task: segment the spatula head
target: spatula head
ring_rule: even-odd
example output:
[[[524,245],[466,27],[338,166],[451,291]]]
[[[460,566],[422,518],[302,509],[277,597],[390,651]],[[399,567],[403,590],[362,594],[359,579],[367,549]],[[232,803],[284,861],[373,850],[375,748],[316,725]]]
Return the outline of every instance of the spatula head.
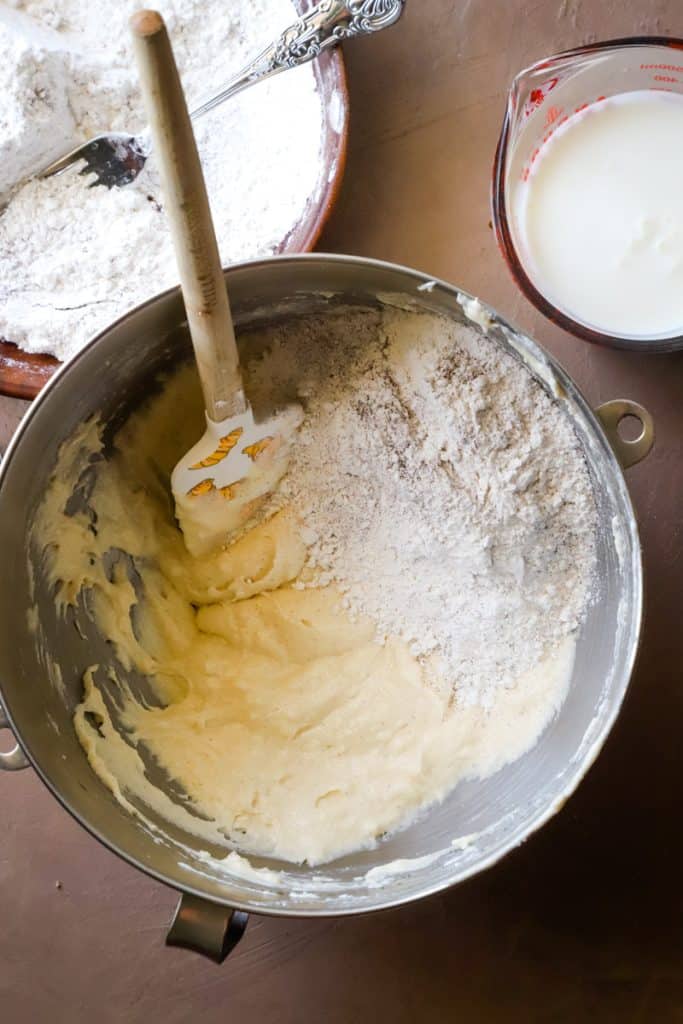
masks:
[[[198,556],[227,545],[255,518],[285,472],[294,435],[303,415],[300,406],[291,406],[266,421],[256,423],[250,406],[246,411],[216,424],[207,417],[207,430],[201,439],[176,465],[171,478],[171,485],[176,504],[176,515],[181,527],[188,550]]]

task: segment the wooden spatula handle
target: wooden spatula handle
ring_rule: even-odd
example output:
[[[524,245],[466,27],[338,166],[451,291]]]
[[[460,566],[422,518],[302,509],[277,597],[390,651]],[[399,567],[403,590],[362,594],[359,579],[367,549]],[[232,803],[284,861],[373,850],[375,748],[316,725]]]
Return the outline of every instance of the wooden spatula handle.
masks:
[[[142,10],[133,15],[130,21],[142,92],[162,181],[164,206],[170,224],[185,305],[208,415],[217,422],[244,410],[244,397],[230,309],[204,179],[183,91],[165,24],[160,14],[152,10]]]

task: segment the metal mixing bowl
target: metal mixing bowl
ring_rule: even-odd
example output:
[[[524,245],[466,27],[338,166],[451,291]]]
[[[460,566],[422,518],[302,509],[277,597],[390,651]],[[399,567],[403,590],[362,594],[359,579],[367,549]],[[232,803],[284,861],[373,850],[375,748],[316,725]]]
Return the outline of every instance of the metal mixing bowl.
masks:
[[[534,342],[514,330],[489,309],[478,313],[493,340],[522,360],[572,422],[590,469],[599,513],[598,588],[580,636],[570,691],[562,708],[532,750],[488,779],[460,783],[447,799],[406,830],[380,843],[374,850],[347,857],[318,870],[253,859],[254,865],[276,869],[278,876],[239,877],[201,852],[206,844],[159,820],[156,834],[120,806],[90,768],[72,726],[73,709],[81,697],[82,671],[95,661],[105,664],[111,655],[99,638],[82,639],[77,630],[56,622],[50,593],[41,585],[32,597],[27,552],[32,513],[42,498],[62,441],[91,415],[115,426],[145,397],[155,374],[189,355],[180,294],[174,289],[155,298],[112,325],[60,370],[31,407],[6,454],[0,472],[0,540],[4,569],[0,586],[0,693],[7,720],[21,746],[0,756],[0,768],[17,768],[31,763],[55,796],[93,835],[132,864],[184,893],[168,941],[196,947],[220,960],[242,932],[248,911],[300,916],[351,914],[398,905],[444,889],[491,865],[557,812],[592,763],[617,715],[633,666],[641,625],[642,595],[641,556],[635,519],[621,469],[645,456],[652,445],[652,424],[646,411],[633,402],[608,403],[594,413],[562,369]],[[256,326],[306,313],[385,303],[440,313],[459,322],[466,321],[457,289],[408,269],[351,257],[313,255],[270,259],[232,267],[226,273],[236,324]],[[625,414],[636,415],[644,426],[640,439],[621,441],[615,426]],[[36,602],[44,628],[43,649],[27,626],[27,611]],[[51,661],[59,666],[64,685],[55,687]],[[370,869],[405,860],[385,873],[366,874]]]

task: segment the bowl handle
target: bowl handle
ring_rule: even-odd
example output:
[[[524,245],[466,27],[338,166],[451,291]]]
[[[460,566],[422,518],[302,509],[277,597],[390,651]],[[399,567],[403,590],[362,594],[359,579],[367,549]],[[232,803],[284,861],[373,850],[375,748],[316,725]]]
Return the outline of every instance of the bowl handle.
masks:
[[[210,902],[190,894],[182,893],[174,917],[166,937],[166,945],[181,947],[201,954],[220,964],[224,961],[243,936],[248,920],[248,913]]]
[[[655,437],[654,423],[651,415],[643,406],[634,401],[626,399],[618,399],[603,403],[596,408],[595,412],[623,469],[627,469],[639,462],[647,456],[654,445]],[[621,437],[618,431],[619,424],[626,417],[633,417],[639,421],[642,429],[638,437],[629,441]]]
[[[28,767],[30,763],[18,742],[16,742],[14,747],[10,751],[4,752],[0,752],[0,771],[7,770],[7,771],[18,770]],[[0,730],[10,728],[8,719],[2,705],[0,705]]]

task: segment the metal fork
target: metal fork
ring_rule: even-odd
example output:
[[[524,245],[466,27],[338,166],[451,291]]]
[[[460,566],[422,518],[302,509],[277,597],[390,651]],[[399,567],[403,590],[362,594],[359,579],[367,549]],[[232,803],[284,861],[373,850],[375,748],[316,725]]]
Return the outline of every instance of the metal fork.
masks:
[[[314,8],[288,28],[271,44],[239,72],[216,94],[204,101],[189,114],[193,121],[245,89],[278,73],[311,61],[326,49],[352,37],[372,33],[394,24],[402,15],[405,0],[321,0]],[[137,135],[115,132],[97,135],[51,163],[37,175],[42,178],[58,174],[77,162],[85,161],[79,174],[94,178],[88,181],[88,187],[103,185],[109,188],[129,185],[140,174],[151,152],[151,136],[146,130]]]

